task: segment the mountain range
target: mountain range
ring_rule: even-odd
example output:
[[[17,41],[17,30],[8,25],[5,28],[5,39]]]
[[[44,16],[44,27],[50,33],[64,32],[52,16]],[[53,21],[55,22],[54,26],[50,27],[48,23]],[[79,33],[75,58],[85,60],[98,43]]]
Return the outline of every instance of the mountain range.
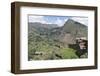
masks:
[[[44,24],[36,22],[32,23],[28,23],[28,32],[30,33],[34,32],[32,33],[36,33],[41,36],[45,36],[49,38],[54,40],[58,40],[65,43],[74,43],[75,39],[75,38],[80,37],[86,37],[87,39],[87,26],[78,22],[75,21],[71,19],[69,19],[69,20],[65,22],[65,24],[61,27],[60,27],[56,24]]]

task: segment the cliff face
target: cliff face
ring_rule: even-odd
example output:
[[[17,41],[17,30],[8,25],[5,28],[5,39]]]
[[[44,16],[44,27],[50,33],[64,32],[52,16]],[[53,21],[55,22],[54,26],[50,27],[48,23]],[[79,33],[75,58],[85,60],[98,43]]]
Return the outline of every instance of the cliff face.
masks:
[[[70,19],[64,24],[64,27],[63,25],[62,30],[71,34],[76,37],[87,37],[87,26],[77,22]]]

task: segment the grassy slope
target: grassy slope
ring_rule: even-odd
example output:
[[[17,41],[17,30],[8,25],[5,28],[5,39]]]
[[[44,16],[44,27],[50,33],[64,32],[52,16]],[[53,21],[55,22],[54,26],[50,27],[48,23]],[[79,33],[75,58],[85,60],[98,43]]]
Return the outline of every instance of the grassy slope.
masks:
[[[37,34],[34,34],[29,36],[28,48],[29,52],[28,51],[29,55],[29,61],[30,59],[33,60],[50,60],[48,59],[52,60],[57,59],[61,59],[55,56],[55,54],[57,54],[63,57],[61,58],[64,59],[69,59],[78,58],[75,53],[75,50],[72,49],[67,47],[64,47],[62,43],[57,41],[56,42],[51,39],[52,40],[45,38],[47,37],[42,37]],[[36,51],[44,53],[42,54],[44,55],[34,55],[34,54]],[[59,46],[61,47],[56,47]]]

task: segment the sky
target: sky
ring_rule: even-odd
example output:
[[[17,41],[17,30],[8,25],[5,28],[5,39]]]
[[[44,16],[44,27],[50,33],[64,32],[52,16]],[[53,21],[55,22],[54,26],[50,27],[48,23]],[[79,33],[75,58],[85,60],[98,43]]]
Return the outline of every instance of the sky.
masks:
[[[69,19],[71,19],[78,22],[83,24],[88,25],[88,18],[86,17],[82,17],[68,16],[44,16],[40,15],[42,16],[38,15],[29,15],[28,17],[28,21],[31,22],[39,22],[45,24],[57,24],[59,26],[63,26],[65,22]]]

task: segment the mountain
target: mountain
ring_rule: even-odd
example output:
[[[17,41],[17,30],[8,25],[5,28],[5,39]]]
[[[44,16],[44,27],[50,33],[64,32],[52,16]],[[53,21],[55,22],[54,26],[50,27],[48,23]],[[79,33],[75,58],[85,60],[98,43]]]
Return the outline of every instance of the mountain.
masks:
[[[28,23],[28,27],[29,33],[33,32],[38,34],[39,35],[43,36],[44,34],[44,36],[50,38],[48,39],[58,40],[59,41],[67,44],[72,43],[72,44],[75,43],[75,39],[81,37],[86,37],[87,39],[87,26],[78,22],[75,21],[71,19],[69,19],[69,20],[65,22],[65,24],[61,27],[60,27],[56,24],[44,24],[37,22],[32,23]]]
[[[59,26],[55,24],[43,24],[44,23],[34,22],[34,23],[28,23],[28,30],[31,31],[33,27],[34,29],[37,29],[38,31],[42,31],[42,30],[45,31],[45,30],[51,29]],[[44,29],[44,30],[43,29]]]
[[[63,31],[67,33],[69,33],[76,36],[77,37],[85,37],[83,36],[87,37],[87,26],[85,25],[70,19],[66,22],[65,22],[64,26],[62,28]]]
[[[50,37],[54,39],[56,39],[62,42],[67,44],[71,44],[75,43],[75,39],[81,37],[86,37],[87,39],[87,26],[73,20],[69,19],[69,20],[65,22],[65,24],[61,27],[59,27],[51,29],[50,33]]]
[[[33,22],[35,23],[28,23],[28,33],[34,32],[35,33],[42,35],[46,35],[47,37],[48,32],[49,34],[50,29],[58,27],[58,25],[54,24],[45,24],[37,22]]]

